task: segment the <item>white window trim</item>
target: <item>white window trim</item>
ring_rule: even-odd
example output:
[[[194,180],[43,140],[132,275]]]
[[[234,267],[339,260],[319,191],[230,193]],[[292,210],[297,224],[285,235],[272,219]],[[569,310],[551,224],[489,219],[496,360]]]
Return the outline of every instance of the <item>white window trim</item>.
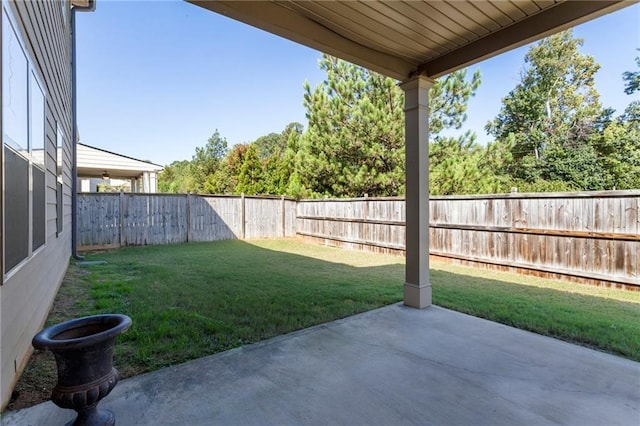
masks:
[[[56,151],[55,163],[56,185],[56,238],[59,238],[63,231],[64,227],[64,190],[63,167],[63,154],[66,137],[64,131],[61,126],[59,121],[56,118],[55,122],[56,130]],[[61,194],[57,194],[59,190]]]
[[[55,163],[56,169],[56,181],[63,184],[63,156],[66,136],[60,123],[56,118],[55,122],[56,126],[56,159]],[[60,172],[58,172],[58,168],[60,168]]]

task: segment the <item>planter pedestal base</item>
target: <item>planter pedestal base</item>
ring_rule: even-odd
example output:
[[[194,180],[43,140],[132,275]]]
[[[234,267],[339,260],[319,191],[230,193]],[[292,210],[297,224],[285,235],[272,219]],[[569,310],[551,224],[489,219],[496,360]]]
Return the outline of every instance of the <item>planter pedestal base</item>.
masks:
[[[95,406],[90,409],[79,411],[76,419],[70,421],[64,426],[115,426],[115,416],[111,410],[98,410],[97,406]]]

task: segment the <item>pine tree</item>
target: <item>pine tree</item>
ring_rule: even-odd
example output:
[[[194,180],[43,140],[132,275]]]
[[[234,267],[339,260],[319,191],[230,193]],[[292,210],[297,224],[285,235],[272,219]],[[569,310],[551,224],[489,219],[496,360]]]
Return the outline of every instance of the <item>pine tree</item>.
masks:
[[[374,196],[403,195],[405,178],[403,93],[395,80],[324,54],[319,65],[326,73],[327,79],[314,89],[305,83],[304,104],[306,108],[309,127],[301,139],[299,152],[296,158],[296,168],[292,179],[296,183],[298,192],[314,196],[358,197],[366,194]],[[459,128],[465,118],[466,104],[481,82],[477,72],[469,82],[464,71],[459,71],[437,82],[432,89],[431,104],[431,130],[434,137],[445,128]]]
[[[195,184],[194,191],[200,193],[211,192],[206,189],[206,181],[216,172],[227,153],[227,142],[225,138],[220,135],[217,128],[213,135],[208,139],[207,144],[203,147],[197,147],[190,165],[190,172]]]
[[[483,147],[476,143],[474,134],[469,132],[457,138],[450,137],[438,138],[430,144],[429,156],[430,162],[430,194],[435,195],[476,194],[497,192],[504,189],[505,183],[495,177],[493,166],[493,157],[492,147]]]
[[[265,186],[263,168],[258,156],[257,151],[254,145],[249,145],[249,146],[244,156],[244,160],[240,169],[240,173],[238,177],[238,183],[236,187],[236,192],[248,195],[259,195],[265,193]]]

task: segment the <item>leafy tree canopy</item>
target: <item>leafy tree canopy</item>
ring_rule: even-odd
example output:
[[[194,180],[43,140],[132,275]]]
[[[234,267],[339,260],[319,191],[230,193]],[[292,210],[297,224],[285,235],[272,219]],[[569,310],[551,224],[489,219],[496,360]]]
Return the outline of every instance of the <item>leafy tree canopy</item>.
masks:
[[[537,180],[568,182],[577,189],[604,189],[606,183],[596,149],[591,143],[593,135],[597,132],[597,124],[603,113],[594,79],[599,67],[592,56],[580,53],[582,39],[574,38],[569,29],[549,37],[532,46],[525,57],[525,65],[520,82],[503,100],[503,105],[497,117],[486,126],[487,131],[511,152],[512,163],[505,165],[505,171],[513,177],[531,183]]]

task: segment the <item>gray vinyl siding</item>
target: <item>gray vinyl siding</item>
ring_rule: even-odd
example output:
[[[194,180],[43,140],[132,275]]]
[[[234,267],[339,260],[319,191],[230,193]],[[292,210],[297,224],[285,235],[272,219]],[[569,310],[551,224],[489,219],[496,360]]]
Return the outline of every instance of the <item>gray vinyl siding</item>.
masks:
[[[2,408],[7,403],[14,385],[32,350],[31,339],[42,326],[66,271],[71,253],[71,140],[72,119],[71,98],[71,63],[70,10],[64,23],[60,0],[52,1],[12,1],[8,3],[11,17],[17,26],[16,30],[22,42],[34,70],[43,86],[45,97],[45,201],[44,210],[33,213],[45,220],[44,236],[46,244],[34,251],[31,257],[6,275],[0,290],[1,316],[0,320],[1,346],[0,360],[1,396]],[[57,123],[65,135],[61,156],[57,160],[62,163],[62,232],[58,235],[57,182],[56,160],[57,156]]]

